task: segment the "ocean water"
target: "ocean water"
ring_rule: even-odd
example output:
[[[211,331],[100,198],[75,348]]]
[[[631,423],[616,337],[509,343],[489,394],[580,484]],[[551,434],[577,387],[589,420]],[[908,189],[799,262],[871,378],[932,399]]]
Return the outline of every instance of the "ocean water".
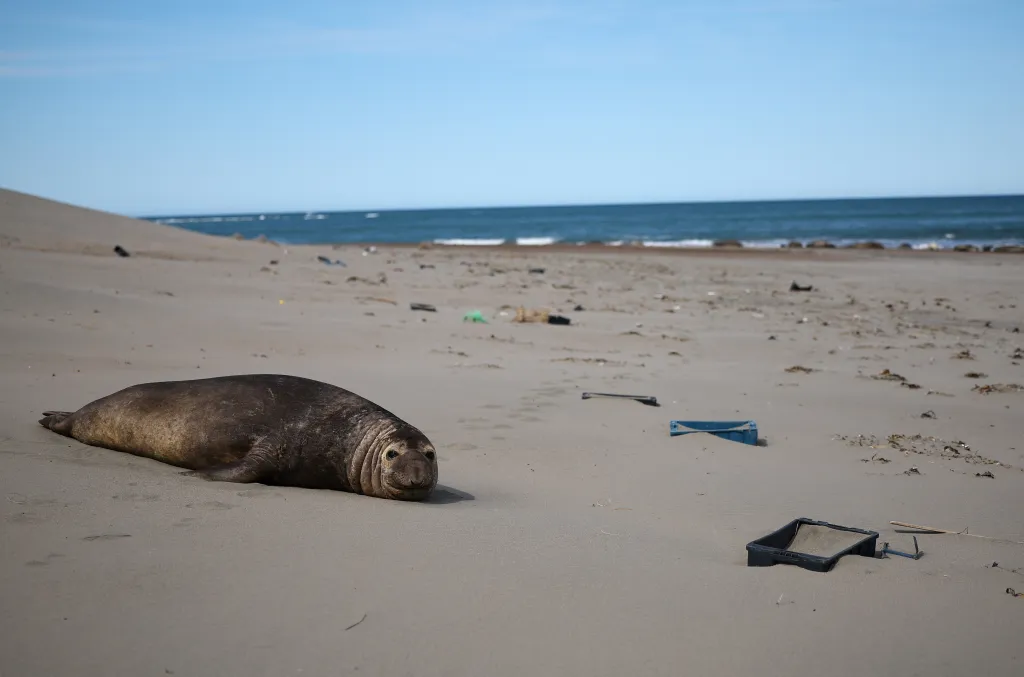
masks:
[[[615,245],[637,241],[652,247],[711,246],[715,240],[734,239],[749,247],[777,247],[790,241],[827,240],[839,246],[860,241],[878,241],[891,248],[907,242],[916,248],[950,248],[959,244],[990,245],[1024,245],[1024,196],[967,197],[654,204],[587,206],[487,208],[341,212],[263,213],[142,217],[159,222],[216,235],[240,234],[249,239],[261,235],[284,244],[372,243],[421,243],[495,245],[513,242],[523,246],[559,243],[602,243]]]

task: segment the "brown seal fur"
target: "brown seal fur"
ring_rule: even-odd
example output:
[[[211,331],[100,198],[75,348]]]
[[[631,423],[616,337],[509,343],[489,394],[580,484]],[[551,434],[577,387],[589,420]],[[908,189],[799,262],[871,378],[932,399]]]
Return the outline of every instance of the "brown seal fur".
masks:
[[[380,406],[342,388],[301,377],[258,374],[138,384],[89,403],[75,412],[45,411],[40,425],[86,444],[134,454],[192,470],[185,474],[220,481],[332,489],[391,499],[420,500],[427,498],[436,485],[438,473],[435,447],[421,431]]]

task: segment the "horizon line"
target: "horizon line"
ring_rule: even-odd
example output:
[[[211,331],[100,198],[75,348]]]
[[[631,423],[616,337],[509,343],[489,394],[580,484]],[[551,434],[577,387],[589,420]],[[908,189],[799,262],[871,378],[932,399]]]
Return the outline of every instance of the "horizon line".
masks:
[[[655,201],[620,202],[507,204],[428,207],[318,209],[188,212],[136,214],[122,213],[123,216],[145,220],[164,218],[192,218],[210,216],[241,216],[275,214],[316,213],[380,213],[479,210],[558,209],[597,207],[621,207],[687,205],[780,203],[793,202],[817,202],[895,200],[994,198],[1024,198],[1024,193],[970,193],[966,194],[936,194],[873,196],[798,198],[756,198],[723,200],[719,199],[672,201],[659,200]]]

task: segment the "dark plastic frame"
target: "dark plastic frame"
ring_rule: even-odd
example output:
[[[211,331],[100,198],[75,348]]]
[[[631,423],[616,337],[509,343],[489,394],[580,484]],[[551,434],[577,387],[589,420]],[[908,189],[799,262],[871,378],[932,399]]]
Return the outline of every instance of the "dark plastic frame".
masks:
[[[748,567],[757,567],[772,566],[776,564],[791,564],[814,572],[828,572],[834,567],[841,557],[848,555],[856,555],[873,558],[876,556],[877,540],[879,536],[877,532],[850,527],[804,518],[798,518],[781,528],[747,544],[746,549],[748,553]],[[801,524],[827,527],[833,529],[864,534],[864,538],[855,544],[829,557],[825,557],[790,551],[786,549],[795,536],[798,529]]]

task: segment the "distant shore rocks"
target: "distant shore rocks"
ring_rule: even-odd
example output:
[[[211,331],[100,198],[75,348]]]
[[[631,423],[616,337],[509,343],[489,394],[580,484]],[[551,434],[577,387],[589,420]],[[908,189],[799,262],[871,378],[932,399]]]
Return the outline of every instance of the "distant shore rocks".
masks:
[[[830,242],[823,240],[816,240],[806,244],[807,248],[818,249],[832,249],[836,248],[836,245]]]
[[[1005,245],[1003,246],[994,247],[992,251],[996,253],[1024,253],[1024,246],[1014,245]]]
[[[742,248],[743,246],[742,242],[738,240],[732,239],[725,239],[721,240],[717,240],[713,242],[713,246],[717,248]]]
[[[848,249],[861,249],[882,250],[886,247],[881,243],[874,241],[865,241],[849,244],[844,247]]]
[[[790,241],[785,246],[786,248],[795,249],[800,249],[804,248],[803,242],[795,241]]]

